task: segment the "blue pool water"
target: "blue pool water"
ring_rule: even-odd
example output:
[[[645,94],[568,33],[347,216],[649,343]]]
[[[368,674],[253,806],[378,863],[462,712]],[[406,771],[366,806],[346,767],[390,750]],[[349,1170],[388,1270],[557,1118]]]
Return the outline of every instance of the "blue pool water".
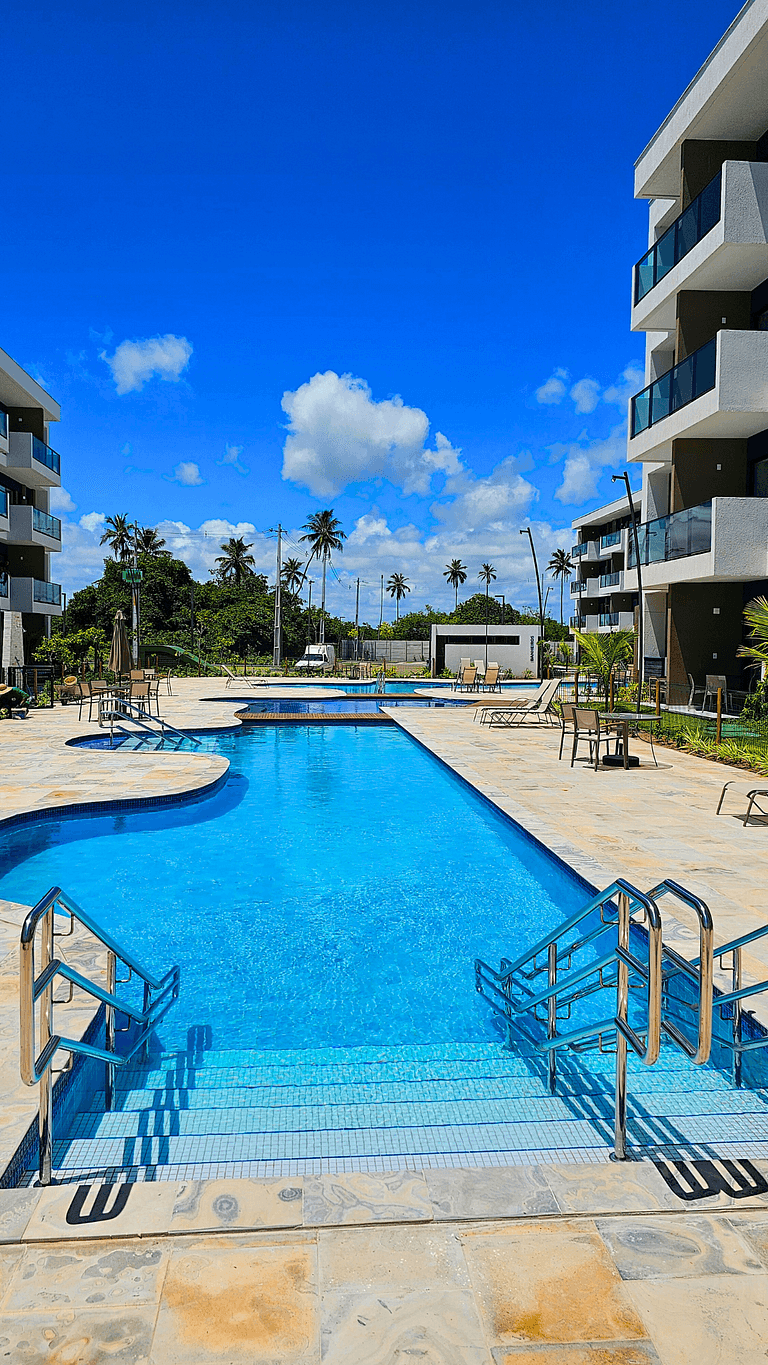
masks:
[[[206,737],[206,744],[232,760],[230,779],[215,795],[192,804],[141,812],[48,821],[0,833],[0,896],[30,905],[57,882],[153,969],[182,964],[181,1001],[161,1026],[160,1046],[182,1047],[192,1028],[203,1028],[215,1047],[290,1048],[424,1043],[497,1037],[474,990],[473,959],[477,954],[495,962],[519,941],[524,944],[585,900],[584,886],[394,726],[349,726],[260,726]]]

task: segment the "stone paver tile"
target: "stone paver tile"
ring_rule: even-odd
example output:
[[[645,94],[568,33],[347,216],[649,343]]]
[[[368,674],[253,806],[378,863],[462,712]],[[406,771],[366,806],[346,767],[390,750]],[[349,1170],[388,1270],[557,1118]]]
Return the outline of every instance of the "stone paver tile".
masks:
[[[424,1173],[436,1220],[509,1217],[525,1214],[546,1214],[559,1212],[558,1204],[541,1168],[520,1166],[503,1168],[427,1169]]]
[[[422,1175],[407,1171],[399,1171],[376,1175],[361,1173],[327,1174],[316,1177],[304,1177],[304,1226],[384,1221],[431,1221],[433,1214],[426,1181]]]
[[[323,1365],[390,1365],[415,1359],[422,1365],[489,1365],[489,1355],[472,1293],[450,1289],[415,1290],[392,1294],[361,1294],[346,1289],[323,1294],[321,1334]]]
[[[274,1181],[241,1179],[198,1181],[189,1181],[179,1187],[170,1225],[170,1232],[226,1230],[231,1231],[302,1226],[302,1177]]]
[[[65,1310],[7,1315],[0,1311],[0,1359],[16,1365],[108,1365],[143,1365],[150,1360],[150,1349],[156,1309],[145,1307],[104,1310]]]
[[[40,1190],[31,1188],[0,1190],[0,1243],[15,1242],[20,1240],[39,1199]]]
[[[546,1182],[552,1191],[561,1211],[568,1213],[635,1212],[662,1210],[679,1210],[685,1207],[684,1202],[670,1190],[653,1164],[648,1162],[617,1164],[547,1165],[540,1168]]]
[[[118,1245],[108,1242],[78,1242],[49,1245],[31,1244],[24,1249],[3,1302],[4,1312],[47,1308],[53,1310],[111,1306],[126,1307],[156,1303],[170,1254],[167,1244],[140,1241]]]
[[[383,1226],[372,1228],[321,1230],[318,1236],[318,1250],[321,1281],[324,1290],[341,1289],[352,1284],[368,1289],[397,1290],[450,1285],[469,1290],[470,1284],[461,1242],[452,1228],[431,1226],[426,1227]]]
[[[765,1365],[768,1346],[768,1276],[729,1276],[684,1280],[636,1281],[626,1286],[664,1365]]]
[[[550,1348],[506,1347],[494,1348],[492,1355],[494,1365],[660,1365],[658,1354],[651,1342],[630,1342],[595,1346],[573,1345],[560,1345]]]
[[[533,1222],[502,1230],[472,1231],[462,1235],[467,1261],[490,1345],[584,1343],[607,1341],[627,1342],[652,1335],[645,1331],[605,1246],[592,1223],[565,1221],[545,1224]]]
[[[761,1273],[765,1270],[764,1265],[730,1223],[725,1218],[714,1216],[702,1216],[682,1219],[630,1217],[598,1220],[597,1225],[623,1280],[647,1279],[660,1277],[687,1278],[709,1275]]]
[[[763,1267],[768,1269],[768,1216],[761,1214],[748,1214],[741,1218],[732,1217],[727,1220],[731,1226],[760,1260]]]
[[[1,1247],[0,1252],[0,1303],[4,1302],[9,1292],[15,1272],[23,1256],[23,1247]],[[0,1352],[0,1361],[3,1356]]]
[[[153,1345],[152,1365],[258,1365],[265,1361],[272,1365],[319,1359],[319,1338],[315,1248],[311,1244],[256,1246],[223,1244],[208,1238],[200,1248],[180,1248],[172,1253],[163,1289]]]
[[[157,1234],[168,1230],[180,1185],[170,1182],[138,1182],[133,1184],[111,1186],[102,1212],[96,1207],[103,1185],[79,1186],[72,1184],[40,1190],[38,1203],[24,1232],[24,1241],[80,1238],[91,1239]],[[88,1192],[83,1200],[83,1188]]]

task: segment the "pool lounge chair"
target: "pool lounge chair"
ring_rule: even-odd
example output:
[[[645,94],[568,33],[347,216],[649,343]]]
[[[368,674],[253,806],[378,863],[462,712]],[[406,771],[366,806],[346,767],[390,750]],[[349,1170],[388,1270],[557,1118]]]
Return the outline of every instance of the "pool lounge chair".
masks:
[[[244,685],[254,689],[270,685],[267,679],[256,679],[245,676],[236,675],[225,665],[221,665],[222,671],[227,678],[226,688],[234,684],[239,685]]]
[[[517,709],[528,709],[540,699],[547,685],[547,680],[540,683],[535,693],[531,696],[513,697],[505,696],[504,701],[496,701],[492,703],[476,703],[476,708],[473,719],[480,718],[480,723],[486,723],[493,712],[502,708]]]
[[[539,696],[527,705],[492,709],[488,717],[488,724],[508,727],[524,725],[530,721],[548,724],[557,719],[557,714],[554,708],[554,700],[562,679],[557,678],[548,680],[541,688]]]

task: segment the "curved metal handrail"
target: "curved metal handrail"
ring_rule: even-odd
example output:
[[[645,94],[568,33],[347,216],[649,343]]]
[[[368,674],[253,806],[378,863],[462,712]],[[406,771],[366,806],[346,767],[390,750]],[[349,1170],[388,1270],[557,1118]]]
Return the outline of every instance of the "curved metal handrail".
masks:
[[[20,936],[20,1070],[23,1083],[40,1085],[39,1126],[40,1184],[52,1183],[52,1064],[59,1049],[106,1062],[105,1097],[107,1110],[112,1106],[115,1065],[123,1067],[141,1050],[145,1050],[150,1033],[178,997],[180,986],[180,967],[175,965],[161,977],[150,972],[58,886],[52,888],[25,917]],[[74,985],[105,1005],[105,1048],[100,1048],[55,1032],[53,985],[58,977],[70,982],[70,993]],[[107,950],[107,984],[105,989],[54,956],[54,916],[57,911],[82,924]],[[117,961],[129,969],[126,981],[137,975],[145,987],[141,1010],[115,993]],[[115,1013],[121,1013],[140,1026],[132,1047],[120,1055],[115,1052]],[[36,974],[35,947],[39,930],[41,937],[42,957],[41,970]],[[39,1000],[39,1053],[37,1049],[35,1007]]]
[[[682,1031],[668,1019],[663,1020],[664,1031],[686,1054],[694,1065],[702,1065],[708,1061],[711,1051],[713,1019],[714,977],[714,962],[713,947],[714,927],[711,913],[706,903],[668,877],[649,892],[649,896],[655,900],[667,895],[673,895],[693,910],[699,920],[699,957],[693,965],[668,946],[664,945],[664,954],[674,962],[676,968],[698,983],[698,1032],[697,1043],[695,1048]]]

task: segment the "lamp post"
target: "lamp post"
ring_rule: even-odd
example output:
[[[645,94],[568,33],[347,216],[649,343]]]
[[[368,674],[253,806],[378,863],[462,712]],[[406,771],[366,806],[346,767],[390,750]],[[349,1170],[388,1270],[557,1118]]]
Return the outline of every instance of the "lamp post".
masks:
[[[644,642],[643,619],[644,613],[642,589],[642,581],[638,531],[635,516],[634,503],[628,474],[626,470],[621,474],[612,476],[612,482],[623,481],[625,485],[629,506],[635,553],[638,585],[639,610],[638,623],[638,675],[637,714],[641,712],[641,701],[644,665]]]
[[[495,600],[500,600],[502,604],[502,622],[501,620],[502,627],[505,623],[505,616],[506,608],[505,595],[501,594],[494,594]]]
[[[528,536],[530,544],[536,578],[539,605],[540,637],[538,655],[538,675],[540,680],[543,672],[542,666],[544,633],[544,611],[542,597],[541,583],[533,538],[530,527],[520,528],[520,534]]]

